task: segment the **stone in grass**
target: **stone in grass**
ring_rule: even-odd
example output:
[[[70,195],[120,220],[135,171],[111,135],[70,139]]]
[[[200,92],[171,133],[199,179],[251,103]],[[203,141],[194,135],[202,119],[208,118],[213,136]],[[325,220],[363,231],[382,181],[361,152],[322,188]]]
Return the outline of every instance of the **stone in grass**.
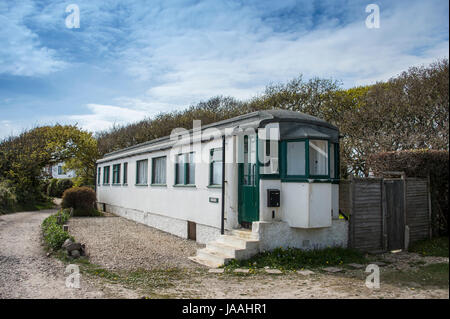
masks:
[[[323,268],[323,270],[331,273],[335,273],[343,271],[343,269],[342,268],[334,267],[325,267],[327,268]]]
[[[210,273],[223,273],[224,271],[224,269],[222,268],[212,268],[207,271]]]
[[[314,274],[314,272],[309,270],[301,270],[297,271],[297,273],[302,275],[307,276]]]
[[[266,272],[270,274],[283,274],[281,273],[283,272],[278,269],[265,269]]]
[[[356,269],[360,269],[364,268],[364,265],[356,263],[351,263],[347,265],[350,266],[352,268]]]
[[[62,246],[63,249],[64,247],[64,249],[69,246],[69,245],[73,243],[73,241],[69,238],[67,239],[66,239]]]
[[[80,250],[82,249],[82,245],[79,243],[71,243],[65,247],[68,252],[71,252],[75,250]]]
[[[71,257],[75,258],[79,258],[80,256],[80,251],[78,250],[73,250],[70,252],[71,256]]]
[[[234,272],[237,273],[249,273],[249,269],[245,269],[237,268],[239,269],[235,269]]]

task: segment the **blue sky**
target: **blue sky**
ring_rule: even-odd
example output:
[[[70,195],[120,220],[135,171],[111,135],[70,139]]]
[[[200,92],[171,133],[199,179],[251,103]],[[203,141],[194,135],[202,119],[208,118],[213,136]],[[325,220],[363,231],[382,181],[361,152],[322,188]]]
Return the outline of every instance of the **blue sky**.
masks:
[[[287,81],[301,74],[307,79],[316,76],[341,80],[344,87],[374,83],[379,80],[385,80],[414,65],[424,65],[449,55],[449,4],[447,0],[345,1],[272,1],[174,1],[170,0],[156,1],[77,1],[18,1],[0,0],[0,138],[39,125],[57,123],[77,123],[81,127],[90,131],[106,129],[112,125],[130,123],[161,112],[181,109],[216,95],[229,95],[244,99],[260,94],[268,83]],[[364,9],[370,2],[380,6],[380,29],[368,29],[365,25],[367,14]],[[67,6],[73,3],[79,6],[80,12],[80,29],[68,29],[65,24]]]

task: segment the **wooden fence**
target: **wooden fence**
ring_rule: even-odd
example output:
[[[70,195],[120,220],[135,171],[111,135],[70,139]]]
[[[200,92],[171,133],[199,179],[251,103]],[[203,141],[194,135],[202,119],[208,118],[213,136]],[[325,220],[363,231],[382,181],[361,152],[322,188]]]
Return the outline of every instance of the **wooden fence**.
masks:
[[[418,240],[429,238],[430,234],[430,218],[429,189],[427,180],[412,178],[393,179],[383,178],[356,178],[349,180],[341,181],[339,201],[340,211],[349,218],[349,246],[362,251],[377,252],[399,249],[406,249],[409,244]]]

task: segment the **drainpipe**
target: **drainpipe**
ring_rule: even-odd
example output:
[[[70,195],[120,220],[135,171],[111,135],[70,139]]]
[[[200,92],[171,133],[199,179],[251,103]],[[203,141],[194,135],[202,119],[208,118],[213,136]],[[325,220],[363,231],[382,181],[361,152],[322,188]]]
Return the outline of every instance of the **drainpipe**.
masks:
[[[223,135],[222,138],[222,192],[221,211],[221,234],[224,235],[224,220],[225,200],[225,135]]]

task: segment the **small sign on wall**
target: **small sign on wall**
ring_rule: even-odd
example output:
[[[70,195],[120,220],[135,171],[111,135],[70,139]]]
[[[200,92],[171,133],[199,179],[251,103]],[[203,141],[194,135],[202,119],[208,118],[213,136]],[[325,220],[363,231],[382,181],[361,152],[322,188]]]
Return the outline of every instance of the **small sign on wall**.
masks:
[[[219,198],[215,197],[209,197],[209,202],[214,203],[218,203],[219,202]]]

